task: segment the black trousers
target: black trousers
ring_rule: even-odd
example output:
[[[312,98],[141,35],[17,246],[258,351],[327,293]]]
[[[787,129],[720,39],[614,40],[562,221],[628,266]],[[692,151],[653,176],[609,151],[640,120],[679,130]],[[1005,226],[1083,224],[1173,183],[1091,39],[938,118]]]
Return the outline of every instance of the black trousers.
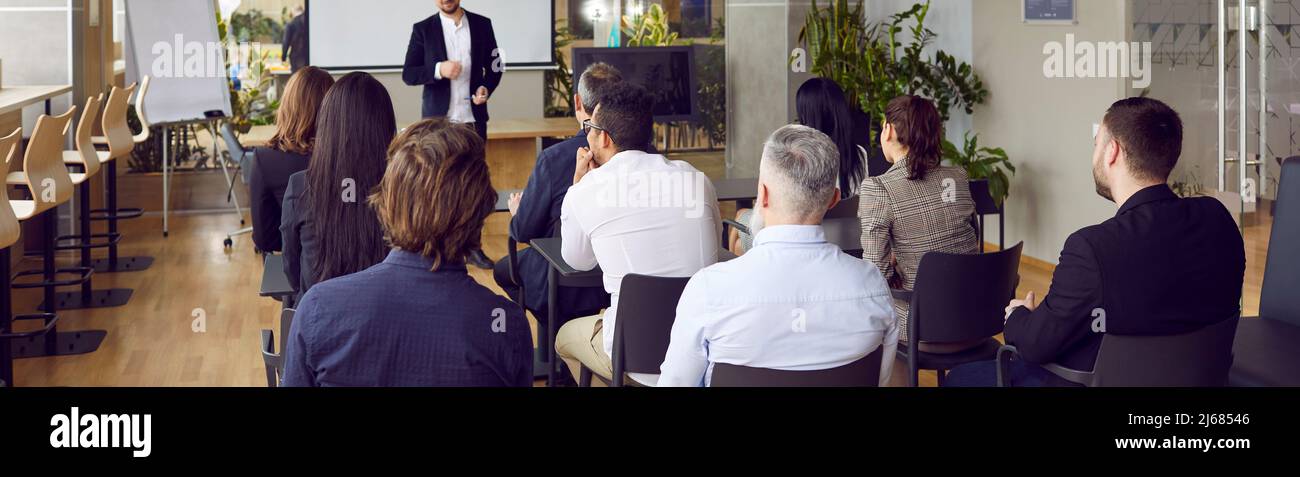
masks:
[[[481,138],[486,142],[488,138],[487,134],[488,126],[486,121],[477,121],[473,123],[473,124],[476,131]]]

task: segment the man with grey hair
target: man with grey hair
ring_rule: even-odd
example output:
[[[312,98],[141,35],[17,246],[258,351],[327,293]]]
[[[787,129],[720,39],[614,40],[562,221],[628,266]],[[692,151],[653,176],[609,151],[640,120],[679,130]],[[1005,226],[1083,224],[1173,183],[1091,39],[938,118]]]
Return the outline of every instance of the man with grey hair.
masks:
[[[512,194],[509,201],[511,217],[510,235],[520,243],[527,243],[534,239],[558,236],[561,208],[577,168],[574,159],[579,149],[588,147],[587,135],[580,132],[573,137],[545,149],[538,155],[533,171],[523,192]],[[518,252],[518,267],[516,274],[522,283],[517,284],[511,276],[507,257],[497,262],[493,277],[506,293],[518,303],[525,304],[545,326],[548,301],[546,280],[549,266],[543,257],[530,247]],[[580,77],[573,100],[578,126],[591,117],[608,87],[622,81],[622,76],[618,69],[606,63],[595,63],[586,68]],[[599,288],[573,288],[565,287],[558,290],[561,323],[569,317],[592,315],[610,304],[609,295]],[[527,296],[521,296],[520,284]]]
[[[708,386],[714,364],[720,363],[781,370],[821,370],[850,364],[883,347],[880,378],[882,384],[888,380],[894,360],[898,331],[888,286],[875,266],[849,255],[827,241],[821,224],[825,213],[838,203],[838,151],[831,138],[812,128],[790,124],[774,132],[766,142],[761,160],[756,213],[762,217],[763,229],[755,231],[754,247],[740,258],[705,268],[691,278],[680,299],[658,386]]]

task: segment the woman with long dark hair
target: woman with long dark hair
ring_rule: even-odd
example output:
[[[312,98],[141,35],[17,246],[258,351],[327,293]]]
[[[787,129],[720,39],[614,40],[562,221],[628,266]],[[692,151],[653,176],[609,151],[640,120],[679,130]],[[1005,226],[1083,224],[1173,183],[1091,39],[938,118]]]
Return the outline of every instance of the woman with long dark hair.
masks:
[[[867,176],[868,137],[856,135],[853,111],[842,89],[831,79],[816,77],[804,82],[796,92],[796,110],[798,123],[814,128],[830,137],[836,145],[839,155],[839,187],[842,202],[855,197],[862,182]],[[736,220],[750,229],[750,233],[743,233],[733,229],[730,238],[730,249],[738,255],[752,247],[753,237],[762,226],[751,209],[742,209],[737,212]],[[844,227],[831,227],[837,230]]]
[[[285,244],[285,272],[300,296],[316,283],[363,270],[382,260],[388,251],[380,225],[373,209],[366,204],[366,198],[380,182],[386,167],[389,146],[396,133],[396,123],[391,98],[383,85],[369,74],[357,72],[342,77],[328,92],[321,105],[315,149],[311,163],[307,170],[291,177],[285,197],[281,229]]]

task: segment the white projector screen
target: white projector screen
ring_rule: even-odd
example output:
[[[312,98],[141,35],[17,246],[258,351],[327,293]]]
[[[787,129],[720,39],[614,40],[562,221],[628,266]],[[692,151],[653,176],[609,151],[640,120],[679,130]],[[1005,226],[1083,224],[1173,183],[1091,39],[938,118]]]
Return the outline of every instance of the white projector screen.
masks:
[[[413,25],[437,13],[436,1],[431,0],[307,0],[310,64],[322,68],[338,70],[381,70],[400,69],[403,64]],[[461,5],[465,10],[488,17],[491,21],[502,57],[508,67],[552,67],[554,11],[553,0],[464,0]]]

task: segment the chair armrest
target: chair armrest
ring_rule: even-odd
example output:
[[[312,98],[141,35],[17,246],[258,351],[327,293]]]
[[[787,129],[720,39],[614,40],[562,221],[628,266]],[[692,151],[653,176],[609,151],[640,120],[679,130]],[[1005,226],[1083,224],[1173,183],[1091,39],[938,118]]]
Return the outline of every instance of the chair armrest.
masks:
[[[273,330],[263,329],[261,332],[261,353],[265,364],[268,387],[277,387],[279,378],[282,373],[283,360],[281,355],[276,353],[273,348],[275,340]]]
[[[899,300],[909,303],[911,303],[912,299],[914,293],[911,291],[895,289],[891,289],[890,291],[893,298]]]
[[[1010,364],[1011,358],[1020,356],[1018,350],[1014,345],[1004,345],[999,348],[996,356],[997,378],[997,387],[1010,387]],[[1071,369],[1054,363],[1040,365],[1038,366],[1054,375],[1069,382],[1086,386],[1090,386],[1093,381],[1094,373]]]
[[[1009,369],[1011,357],[1018,356],[1018,350],[1015,346],[1009,345],[1002,345],[999,349],[996,355],[996,387],[1010,387],[1010,371]]]
[[[1086,372],[1072,369],[1053,363],[1041,365],[1042,368],[1059,377],[1067,381],[1077,384],[1088,386],[1092,384],[1094,376],[1094,372]]]
[[[734,220],[728,219],[723,219],[722,221],[724,228],[724,232],[726,232],[725,228],[729,226],[735,228],[739,232],[745,234],[753,234],[748,227]]]
[[[509,277],[515,285],[522,287],[522,280],[518,272],[518,242],[507,232],[507,248],[508,256],[507,265]]]

